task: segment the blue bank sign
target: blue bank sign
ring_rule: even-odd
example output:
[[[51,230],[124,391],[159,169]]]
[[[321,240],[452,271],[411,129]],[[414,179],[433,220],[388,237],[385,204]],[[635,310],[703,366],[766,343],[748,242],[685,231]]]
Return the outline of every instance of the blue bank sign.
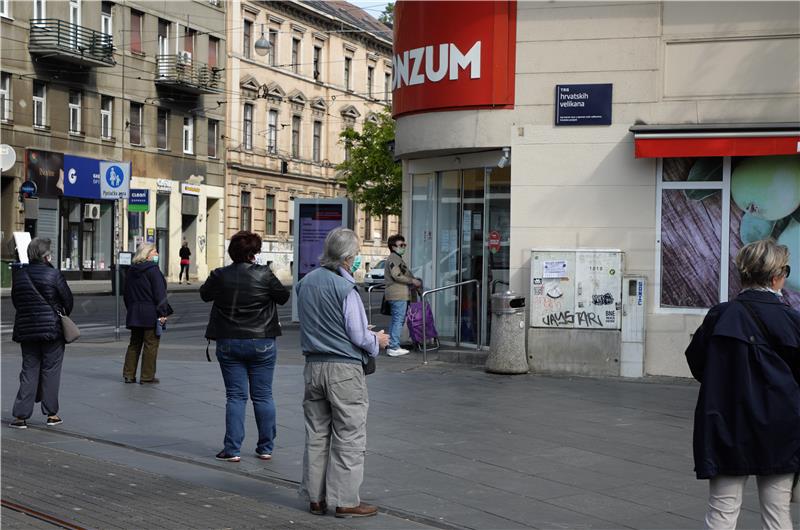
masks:
[[[582,125],[610,125],[612,118],[612,84],[600,84],[556,85],[556,110],[555,125],[559,126]]]
[[[135,189],[131,188],[128,200],[128,210],[135,212],[149,212],[149,189]]]
[[[64,167],[64,196],[92,199],[101,199],[99,166],[100,160],[83,157],[64,155],[63,161]]]

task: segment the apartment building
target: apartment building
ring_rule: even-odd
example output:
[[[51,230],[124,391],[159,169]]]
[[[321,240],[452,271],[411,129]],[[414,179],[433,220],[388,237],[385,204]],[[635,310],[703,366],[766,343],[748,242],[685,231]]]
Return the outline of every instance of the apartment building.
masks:
[[[372,120],[391,103],[391,30],[360,9],[346,2],[232,0],[227,7],[229,50],[227,69],[228,100],[225,139],[227,153],[226,176],[226,239],[241,229],[254,230],[265,237],[261,259],[270,263],[280,278],[287,281],[291,278],[294,199],[339,197],[345,194],[337,182],[336,165],[344,161],[349,152],[340,141],[339,133],[348,128],[360,129],[367,120]],[[356,229],[364,242],[362,252],[368,265],[374,265],[388,253],[385,246],[385,239],[399,228],[397,218],[375,217],[358,207]]]
[[[3,38],[0,107],[2,142],[14,148],[17,163],[2,175],[2,256],[12,258],[11,233],[24,229],[54,241],[54,260],[68,279],[109,279],[118,250],[133,250],[142,242],[155,242],[162,257],[160,264],[165,275],[174,280],[179,272],[178,249],[185,238],[193,251],[191,275],[204,278],[209,269],[221,265],[224,248],[224,149],[222,144],[227,98],[223,71],[226,57],[225,4],[219,0],[187,0],[179,2],[72,0],[1,1],[0,8]],[[100,161],[131,162],[131,200],[112,201],[101,199],[99,168]],[[19,189],[26,180],[35,183],[35,192],[23,195]]]

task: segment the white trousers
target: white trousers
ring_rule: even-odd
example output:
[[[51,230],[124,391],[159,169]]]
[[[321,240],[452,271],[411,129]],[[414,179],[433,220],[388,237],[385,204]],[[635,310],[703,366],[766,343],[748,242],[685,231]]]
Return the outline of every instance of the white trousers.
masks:
[[[735,530],[742,502],[744,488],[749,476],[718,476],[711,479],[709,483],[709,498],[708,509],[705,519],[705,528],[712,530]],[[792,530],[790,504],[793,474],[780,475],[756,476],[761,513],[761,527],[765,530]]]

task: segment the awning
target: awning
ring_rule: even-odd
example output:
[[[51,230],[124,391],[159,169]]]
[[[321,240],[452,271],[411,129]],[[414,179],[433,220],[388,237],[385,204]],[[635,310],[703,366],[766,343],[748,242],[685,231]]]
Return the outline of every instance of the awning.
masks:
[[[769,123],[767,124],[696,124],[674,125],[636,125],[628,129],[635,135],[635,158],[705,157],[726,156],[762,156],[800,154],[800,123]]]

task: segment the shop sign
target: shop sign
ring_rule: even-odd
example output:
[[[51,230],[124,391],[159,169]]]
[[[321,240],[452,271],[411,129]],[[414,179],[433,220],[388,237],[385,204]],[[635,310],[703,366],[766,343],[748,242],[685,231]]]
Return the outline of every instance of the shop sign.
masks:
[[[132,265],[132,260],[133,252],[126,252],[122,251],[124,252],[119,252],[118,257],[118,264],[121,266],[128,266]]]
[[[171,193],[172,189],[172,182],[168,179],[157,179],[157,193]]]
[[[488,235],[488,239],[487,246],[489,251],[493,254],[497,253],[501,248],[501,243],[502,239],[500,233],[497,231],[491,231]]]
[[[199,196],[202,188],[198,185],[182,183],[181,186],[181,193],[183,194],[190,195]]]
[[[37,191],[37,186],[35,182],[31,181],[24,181],[21,185],[19,191],[20,195],[24,198],[32,198],[36,197]]]
[[[64,158],[62,153],[34,150],[26,150],[27,180],[33,181],[37,187],[37,192],[38,196],[46,198],[57,198],[63,194],[63,164]]]
[[[602,84],[556,85],[555,100],[555,126],[590,125],[610,125],[612,120],[612,84]]]
[[[419,112],[483,108],[512,108],[514,104],[514,89],[516,42],[516,1],[463,1],[433,2],[399,1],[395,7],[393,69],[393,116]]]
[[[147,228],[146,231],[146,241],[148,244],[155,243],[155,229],[153,228]]]
[[[64,185],[64,196],[92,199],[101,199],[100,170],[100,160],[90,158],[68,155],[64,155],[63,159]]]
[[[128,200],[128,210],[132,212],[149,212],[149,189],[130,189],[130,194]]]
[[[127,199],[130,181],[130,162],[100,162],[100,171],[101,179],[100,183],[101,189],[101,198],[114,200],[121,199]]]

